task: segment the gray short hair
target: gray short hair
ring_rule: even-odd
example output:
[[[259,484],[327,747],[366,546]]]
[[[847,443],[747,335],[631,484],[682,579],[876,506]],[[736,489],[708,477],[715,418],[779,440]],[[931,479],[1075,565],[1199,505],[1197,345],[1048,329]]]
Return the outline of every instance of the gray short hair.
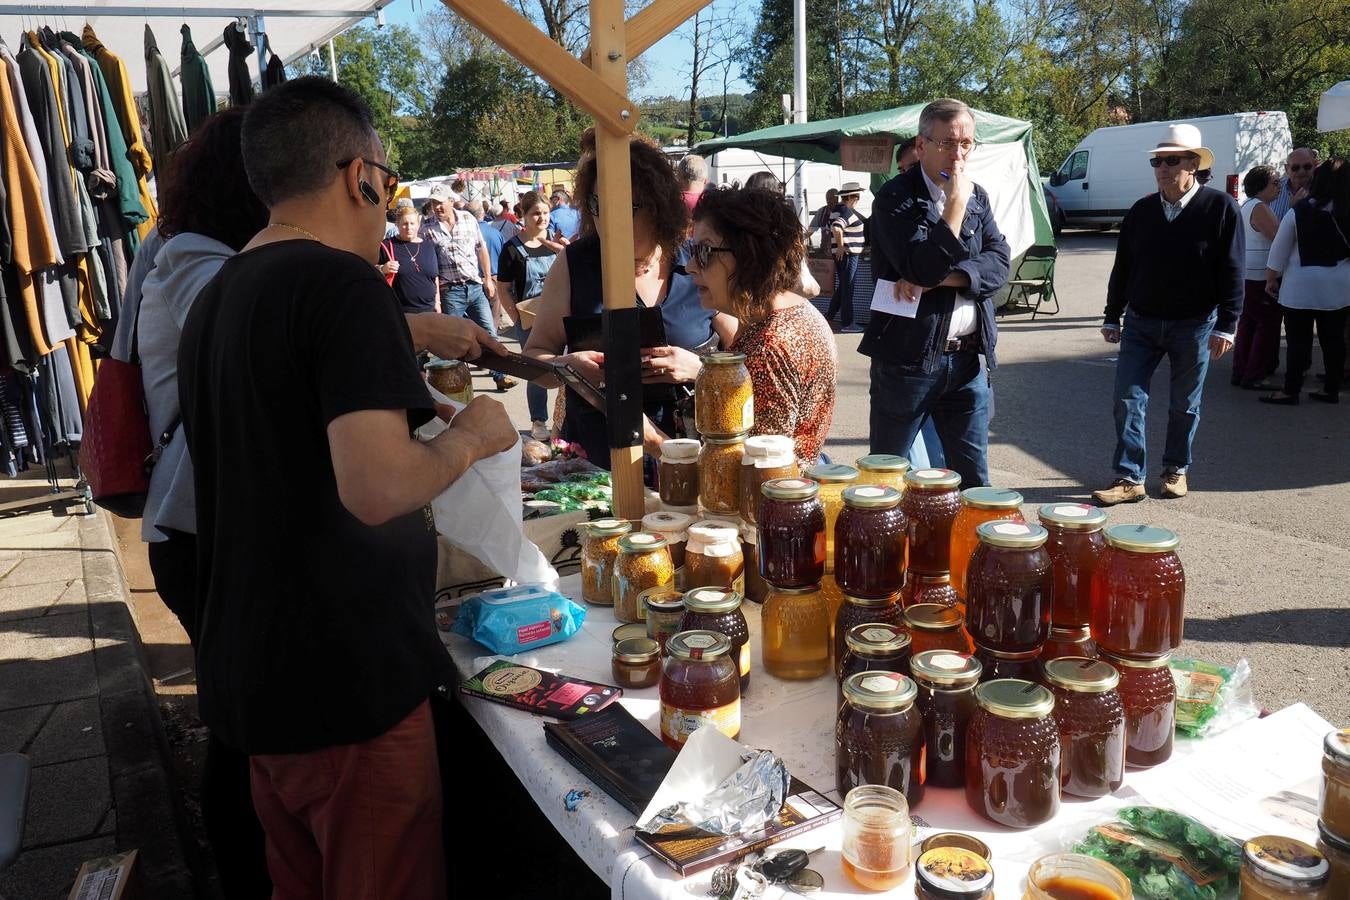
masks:
[[[708,180],[708,167],[704,158],[696,154],[687,154],[678,161],[677,168],[678,175],[687,183]]]
[[[932,129],[939,123],[949,123],[963,116],[968,116],[974,122],[974,114],[970,107],[960,100],[951,98],[943,98],[934,101],[925,106],[920,114],[918,126],[918,133],[926,137],[931,136]]]

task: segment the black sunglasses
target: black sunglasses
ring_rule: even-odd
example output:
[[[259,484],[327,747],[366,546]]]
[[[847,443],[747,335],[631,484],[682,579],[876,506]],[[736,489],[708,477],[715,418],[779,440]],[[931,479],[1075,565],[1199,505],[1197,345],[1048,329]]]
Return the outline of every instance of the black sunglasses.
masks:
[[[391,197],[397,190],[400,180],[400,176],[398,172],[385,165],[366,158],[360,158],[365,164],[378,169],[386,173],[385,186],[386,198]],[[340,170],[347,167],[358,158],[354,157],[337,162],[335,167]]]
[[[598,217],[600,213],[600,202],[597,193],[592,193],[588,196],[587,203],[587,212],[593,218]],[[644,205],[635,201],[632,205],[632,209],[635,214]]]
[[[1176,167],[1186,160],[1196,159],[1197,157],[1193,155],[1188,155],[1184,156],[1178,155],[1171,155],[1164,157],[1152,157],[1149,164],[1155,169],[1160,167],[1165,163],[1170,167]]]
[[[732,252],[732,248],[720,246],[715,246],[698,243],[693,244],[690,252],[692,260],[696,263],[699,269],[706,269],[710,264],[714,253]]]

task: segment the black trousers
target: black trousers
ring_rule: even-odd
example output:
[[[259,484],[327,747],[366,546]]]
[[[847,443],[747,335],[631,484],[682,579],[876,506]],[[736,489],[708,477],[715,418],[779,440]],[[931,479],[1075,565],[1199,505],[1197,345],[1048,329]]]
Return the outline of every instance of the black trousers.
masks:
[[[1284,392],[1295,396],[1301,391],[1306,373],[1311,364],[1314,324],[1323,354],[1323,360],[1326,374],[1325,391],[1334,395],[1340,390],[1344,373],[1347,349],[1346,340],[1347,318],[1350,318],[1350,307],[1327,311],[1298,309],[1281,306],[1284,317],[1287,346],[1287,354]]]

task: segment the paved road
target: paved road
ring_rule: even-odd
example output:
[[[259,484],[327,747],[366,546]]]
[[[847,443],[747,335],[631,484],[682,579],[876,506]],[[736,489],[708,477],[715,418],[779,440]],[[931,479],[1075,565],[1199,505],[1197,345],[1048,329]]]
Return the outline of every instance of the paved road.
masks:
[[[1188,574],[1186,642],[1181,652],[1216,662],[1251,661],[1257,701],[1271,710],[1302,700],[1333,723],[1350,724],[1350,438],[1350,397],[1344,410],[1309,402],[1295,409],[1258,404],[1255,394],[1230,387],[1228,357],[1209,372],[1188,497],[1178,501],[1149,500],[1110,511],[1111,522],[1146,522],[1176,529],[1183,538],[1181,552]],[[1115,234],[1065,233],[1056,277],[1062,311],[1054,316],[1009,315],[1000,320],[999,368],[995,374],[996,412],[991,428],[991,466],[996,484],[1023,491],[1029,504],[1087,497],[1090,490],[1108,483],[1114,435],[1109,402],[1115,350],[1097,333],[1115,244]],[[856,353],[858,336],[841,336],[837,410],[826,452],[846,462],[867,451],[868,381],[866,359]],[[1148,426],[1153,480],[1159,469],[1166,415],[1166,364],[1157,373]],[[504,398],[515,421],[528,423],[523,389],[515,389]],[[478,378],[479,390],[491,387],[487,378]]]

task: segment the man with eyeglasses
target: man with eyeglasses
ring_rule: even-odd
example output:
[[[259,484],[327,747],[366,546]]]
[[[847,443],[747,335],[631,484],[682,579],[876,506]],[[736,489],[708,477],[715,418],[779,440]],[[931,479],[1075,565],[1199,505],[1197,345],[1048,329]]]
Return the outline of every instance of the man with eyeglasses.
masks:
[[[858,350],[871,358],[870,453],[907,455],[926,419],[933,420],[948,467],[960,473],[964,487],[989,485],[987,450],[992,395],[988,371],[995,367],[996,324],[992,298],[1008,279],[1010,250],[996,223],[987,193],[967,174],[967,162],[977,146],[974,113],[960,100],[942,99],[928,104],[921,113],[916,143],[918,164],[889,181],[876,195],[872,209],[873,266],[878,285],[871,302],[872,316]]]
[[[1231,349],[1244,297],[1245,234],[1236,202],[1225,192],[1200,186],[1195,172],[1212,166],[1214,157],[1195,125],[1171,124],[1163,140],[1149,153],[1159,191],[1136,202],[1122,221],[1114,265],[1109,281],[1102,335],[1108,343],[1119,344],[1112,402],[1117,438],[1113,461],[1115,480],[1092,496],[1102,506],[1145,499],[1147,464],[1145,418],[1152,375],[1165,356],[1170,364],[1169,410],[1160,494],[1165,499],[1185,497],[1193,442],[1198,427],[1204,381],[1209,363]]]
[[[1285,163],[1286,177],[1282,179],[1280,194],[1269,204],[1278,222],[1299,201],[1307,196],[1313,173],[1318,163],[1318,150],[1301,146],[1291,151]]]

